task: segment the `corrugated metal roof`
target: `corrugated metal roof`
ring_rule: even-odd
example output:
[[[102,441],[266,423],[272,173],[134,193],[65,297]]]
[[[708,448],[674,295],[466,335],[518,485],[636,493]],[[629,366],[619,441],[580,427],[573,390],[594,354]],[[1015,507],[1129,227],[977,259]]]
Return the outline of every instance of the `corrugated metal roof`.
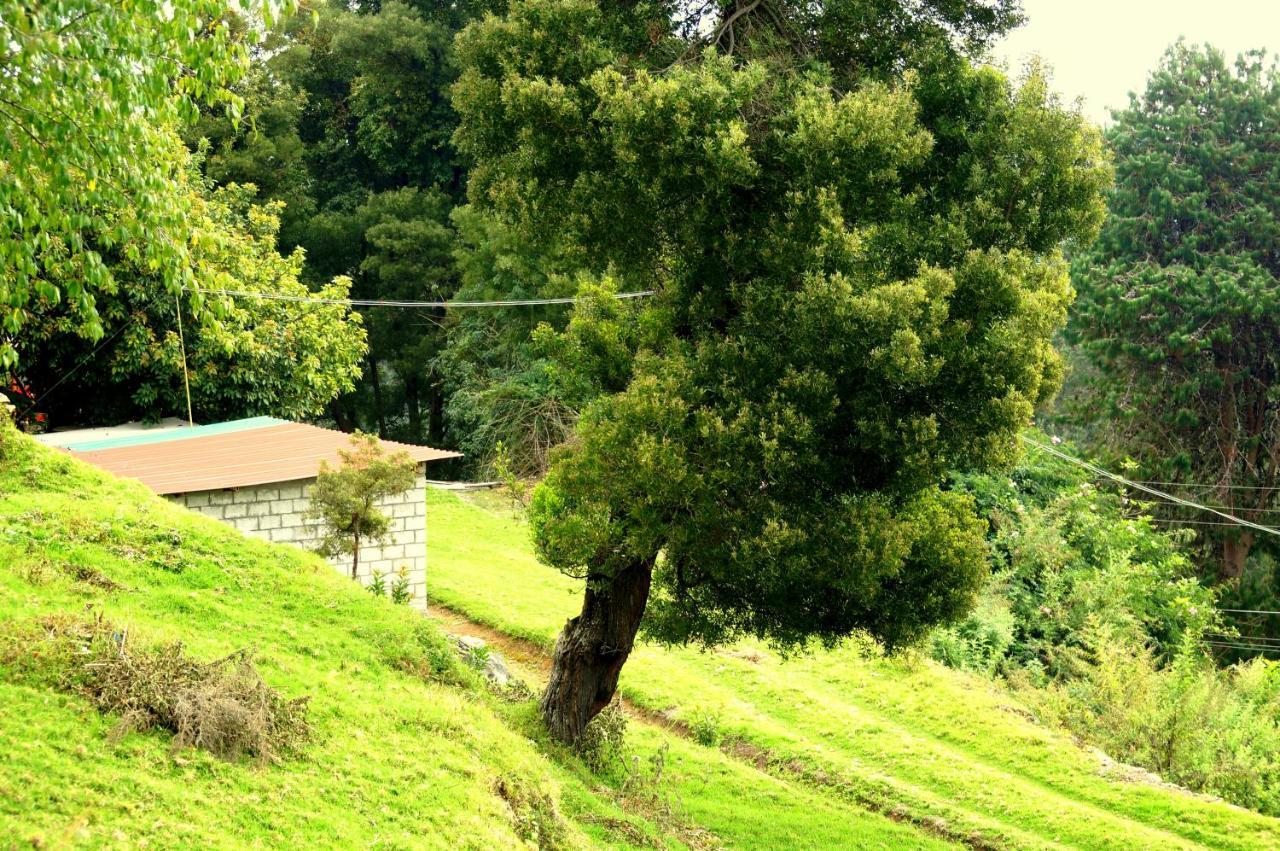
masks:
[[[323,459],[336,466],[340,461],[337,450],[351,448],[349,434],[309,425],[263,417],[164,432],[159,434],[82,443],[65,447],[73,455],[120,476],[138,479],[160,495],[253,486],[316,477]],[[389,451],[403,450],[419,463],[458,457],[459,453],[383,440],[382,445]]]

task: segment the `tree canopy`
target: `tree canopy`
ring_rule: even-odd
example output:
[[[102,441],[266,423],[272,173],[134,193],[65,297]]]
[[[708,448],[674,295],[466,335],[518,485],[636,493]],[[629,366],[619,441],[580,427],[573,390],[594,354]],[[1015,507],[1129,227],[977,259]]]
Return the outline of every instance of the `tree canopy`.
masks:
[[[970,65],[963,52],[999,31],[1004,18],[982,25],[987,4],[734,2],[707,6],[712,24],[687,27],[662,4],[599,5],[591,0],[523,0],[470,26],[459,38],[458,146],[475,161],[467,197],[531,244],[567,256],[584,274],[610,278],[620,289],[658,289],[635,319],[654,331],[637,337],[618,389],[591,402],[531,504],[535,542],[549,564],[588,580],[583,610],[562,633],[542,711],[554,734],[572,740],[610,698],[643,614],[648,630],[664,640],[714,643],[748,633],[785,646],[867,630],[892,647],[967,609],[986,569],[981,530],[968,499],[942,489],[943,473],[1008,463],[1035,405],[1054,391],[1060,371],[1050,338],[1063,321],[1071,292],[1059,246],[1067,238],[1090,239],[1099,225],[1108,170],[1097,132],[1058,103],[1037,71],[1015,88],[997,70]],[[863,50],[886,15],[935,34],[889,56]],[[958,37],[949,23],[973,21],[972,37]]]
[[[179,186],[184,163],[173,145],[173,133],[182,122],[193,119],[200,104],[221,104],[237,115],[243,102],[226,88],[243,74],[248,56],[243,43],[232,37],[225,4],[217,0],[126,0],[107,4],[90,0],[0,0],[0,161],[0,368],[16,363],[15,339],[36,301],[64,302],[91,337],[103,331],[95,298],[117,287],[103,253],[128,246],[129,259],[159,275],[172,290],[192,283],[188,253],[187,196]],[[272,10],[291,3],[244,2],[248,19],[270,19]]]
[[[1110,215],[1095,245],[1074,257],[1073,277],[1080,294],[1068,333],[1090,360],[1092,415],[1112,424],[1096,438],[1105,448],[1137,459],[1144,477],[1184,484],[1186,494],[1260,523],[1275,506],[1280,477],[1280,399],[1277,395],[1280,367],[1280,196],[1275,153],[1280,141],[1280,76],[1261,53],[1246,54],[1231,64],[1215,49],[1180,43],[1170,49],[1142,92],[1117,114],[1109,138],[1115,151],[1117,181],[1109,201]],[[1221,547],[1221,576],[1240,577],[1256,537],[1250,530],[1226,527],[1209,531]]]
[[[475,3],[318,3],[314,17],[292,19],[268,35],[249,76],[236,87],[246,102],[246,121],[236,125],[210,110],[186,136],[191,147],[208,144],[206,173],[219,183],[257,183],[261,199],[286,202],[279,237],[281,251],[304,247],[307,257],[305,275],[310,284],[345,275],[352,279],[352,296],[360,299],[434,301],[452,297],[459,281],[454,261],[455,235],[449,216],[460,195],[465,173],[450,140],[457,121],[447,93],[455,77],[453,33],[480,8]],[[434,361],[445,342],[445,319],[439,311],[406,312],[372,308],[361,310],[370,333],[362,380],[327,412],[345,428],[362,428],[412,442],[443,442],[444,396]]]
[[[334,397],[353,388],[367,345],[360,317],[343,304],[302,305],[277,298],[347,299],[351,281],[340,277],[313,292],[301,282],[303,252],[282,256],[275,249],[281,203],[253,205],[254,187],[234,184],[212,191],[196,179],[183,188],[195,281],[206,293],[203,310],[192,311],[192,299],[169,291],[164,278],[142,263],[129,261],[131,242],[106,258],[117,289],[97,298],[97,313],[106,337],[97,342],[87,339],[75,313],[55,304],[34,310],[17,345],[23,372],[51,426],[158,418],[185,411],[188,375],[194,417],[204,422],[267,414],[297,419],[319,416]],[[212,289],[252,294],[232,297],[207,294]]]

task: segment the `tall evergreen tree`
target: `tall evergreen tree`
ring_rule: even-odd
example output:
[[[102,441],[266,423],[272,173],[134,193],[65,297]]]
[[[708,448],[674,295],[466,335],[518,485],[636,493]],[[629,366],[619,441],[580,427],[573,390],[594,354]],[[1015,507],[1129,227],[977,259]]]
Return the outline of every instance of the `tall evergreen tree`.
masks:
[[[306,249],[306,275],[313,284],[340,275],[351,276],[353,298],[434,301],[451,297],[459,284],[453,257],[455,238],[449,215],[462,192],[463,172],[450,140],[457,122],[447,93],[456,76],[453,59],[453,34],[482,7],[477,4],[421,2],[347,3],[337,0],[319,5],[314,16],[287,21],[257,54],[252,76],[242,86],[251,121],[238,129],[219,119],[203,122],[189,141],[210,140],[206,172],[219,181],[256,182],[264,199],[285,201],[280,238],[281,250]],[[335,402],[329,412],[345,429],[362,428],[411,442],[443,441],[443,393],[434,360],[445,339],[444,317],[436,310],[413,313],[372,308],[363,311],[370,342],[359,387]]]
[[[1258,522],[1268,522],[1280,503],[1280,244],[1280,76],[1262,52],[1245,54],[1231,64],[1215,49],[1179,43],[1167,52],[1142,93],[1117,115],[1109,136],[1115,151],[1117,180],[1109,201],[1110,215],[1096,244],[1073,261],[1073,277],[1080,296],[1068,331],[1093,367],[1092,415],[1107,417],[1108,429],[1095,433],[1105,449],[1136,459],[1146,478],[1175,482],[1168,488]],[[1255,532],[1241,528],[1207,527],[1219,550],[1220,577],[1239,579],[1256,542]]]
[[[660,640],[714,644],[747,633],[785,646],[835,640],[862,628],[894,647],[967,610],[986,567],[981,529],[969,500],[941,488],[943,472],[1008,464],[1034,405],[1055,389],[1059,369],[1049,338],[1064,319],[1071,291],[1058,246],[1069,237],[1091,238],[1100,222],[1108,170],[1098,135],[1076,113],[1061,109],[1038,74],[1015,88],[995,69],[974,67],[964,56],[1014,22],[1012,3],[738,0],[699,7],[649,2],[601,5],[592,0],[516,0],[504,17],[486,17],[459,36],[458,145],[473,160],[468,199],[535,249],[563,252],[585,274],[622,289],[658,289],[633,320],[648,330],[627,340],[623,371],[585,366],[595,352],[614,363],[617,346],[565,346],[576,365],[621,386],[591,402],[533,498],[535,544],[551,566],[586,579],[583,608],[560,635],[541,711],[553,735],[571,741],[611,698],[641,622]]]

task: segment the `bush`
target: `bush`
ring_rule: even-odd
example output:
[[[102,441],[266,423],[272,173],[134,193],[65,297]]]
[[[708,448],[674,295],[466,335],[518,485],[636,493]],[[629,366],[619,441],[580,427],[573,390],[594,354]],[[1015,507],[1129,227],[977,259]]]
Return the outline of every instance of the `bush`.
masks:
[[[1152,649],[1159,663],[1167,664],[1187,639],[1199,640],[1206,631],[1223,629],[1212,591],[1200,585],[1185,549],[1186,533],[1156,528],[1142,504],[1094,486],[1077,469],[1055,459],[1032,454],[1009,476],[974,476],[956,480],[956,487],[969,493],[989,519],[988,542],[994,569],[976,609],[961,623],[935,632],[930,641],[931,656],[949,666],[987,673],[1034,670],[1053,678],[1068,672],[1084,652],[1085,624],[1107,625],[1114,640]]]
[[[1191,641],[1170,665],[1161,666],[1153,652],[1114,639],[1109,629],[1103,626],[1088,631],[1089,660],[1046,688],[1021,688],[1020,693],[1047,719],[1063,725],[1120,760],[1154,770],[1167,780],[1274,816],[1280,813],[1280,665],[1260,659],[1219,670]]]
[[[586,765],[595,773],[602,774],[612,766],[625,764],[625,739],[627,723],[627,717],[619,701],[615,699],[589,723],[575,745],[575,749]]]
[[[960,624],[936,629],[930,637],[929,654],[949,667],[990,675],[996,673],[1009,654],[1014,641],[1017,628],[1016,620],[1006,601],[996,594],[988,594],[982,598],[973,612]]]

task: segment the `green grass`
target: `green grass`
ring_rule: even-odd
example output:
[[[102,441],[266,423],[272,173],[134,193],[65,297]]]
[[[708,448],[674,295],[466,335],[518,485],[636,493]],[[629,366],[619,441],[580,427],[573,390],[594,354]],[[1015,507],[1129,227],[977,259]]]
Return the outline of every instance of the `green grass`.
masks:
[[[244,538],[232,530],[21,437],[0,461],[0,847],[225,848],[261,847],[514,848],[537,842],[527,825],[538,820],[558,830],[557,847],[935,848],[946,842],[801,784],[769,776],[713,748],[699,746],[652,725],[633,723],[627,740],[638,760],[667,753],[666,779],[654,788],[670,806],[657,807],[620,792],[621,771],[600,778],[539,733],[532,702],[503,703],[453,658],[438,627],[416,613],[370,596],[309,553]],[[276,764],[221,760],[199,750],[173,750],[171,736],[161,731],[112,736],[116,720],[59,687],[55,658],[13,637],[45,616],[88,616],[96,612],[127,630],[133,647],[178,640],[196,658],[211,659],[250,646],[265,681],[287,697],[310,695],[311,741]],[[481,537],[449,572],[461,577],[491,552]],[[503,788],[529,789],[544,805],[509,804]],[[530,559],[517,530],[507,524],[515,558]],[[480,523],[494,518],[479,512],[466,515]]]
[[[699,721],[730,739],[741,739],[772,754],[773,773],[799,775],[824,799],[875,803],[923,819],[941,819],[957,833],[978,835],[992,844],[1028,848],[1280,848],[1280,821],[1173,789],[1105,777],[1100,760],[1059,732],[1037,725],[1015,699],[988,682],[915,658],[886,659],[854,645],[783,661],[763,647],[747,645],[711,653],[646,645],[639,648],[623,671],[621,690],[634,703],[688,722]],[[493,628],[550,647],[560,627],[578,608],[581,584],[538,564],[531,556],[525,529],[503,507],[434,491],[428,495],[428,590],[433,599]]]

